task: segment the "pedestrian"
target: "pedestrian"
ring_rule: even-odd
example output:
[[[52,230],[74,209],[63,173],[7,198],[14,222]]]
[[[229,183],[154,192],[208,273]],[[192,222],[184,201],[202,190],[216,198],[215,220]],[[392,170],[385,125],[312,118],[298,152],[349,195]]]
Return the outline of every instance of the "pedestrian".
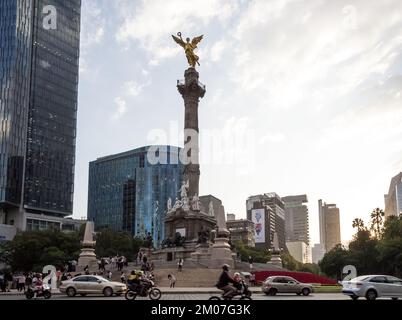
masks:
[[[121,282],[125,284],[126,282],[126,276],[124,272],[122,272],[121,275],[120,280],[121,278]]]
[[[112,271],[109,271],[108,276],[109,279],[112,279],[113,274]]]
[[[178,271],[181,272],[182,272],[183,264],[184,262],[182,258],[180,258],[178,264]]]
[[[21,274],[18,278],[18,290],[19,292],[23,291],[25,294],[25,286],[26,278],[24,274]]]
[[[170,282],[170,288],[175,288],[176,280],[175,276],[173,274],[169,274],[168,277],[168,278]]]
[[[250,271],[251,270],[253,269],[253,259],[250,255],[249,258]]]
[[[250,284],[253,286],[255,286],[255,274],[253,273],[251,273],[250,278]]]

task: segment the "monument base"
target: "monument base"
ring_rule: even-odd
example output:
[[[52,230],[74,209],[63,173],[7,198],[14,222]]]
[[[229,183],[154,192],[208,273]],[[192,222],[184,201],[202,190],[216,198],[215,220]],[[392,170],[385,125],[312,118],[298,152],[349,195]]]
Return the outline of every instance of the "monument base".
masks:
[[[281,267],[283,266],[282,264],[282,260],[279,254],[273,254],[270,261],[267,262],[267,264],[269,264]]]
[[[228,238],[226,237],[220,237],[216,238],[211,250],[211,259],[210,266],[214,268],[220,268],[223,264],[227,264],[232,268],[234,268],[234,264],[235,260],[233,258],[233,254],[231,250],[231,248],[228,242]],[[226,234],[224,232],[218,231],[218,235]]]
[[[80,269],[84,268],[88,266],[90,270],[97,270],[98,268],[98,261],[95,253],[95,249],[91,248],[83,248],[80,255],[79,256],[77,267]]]

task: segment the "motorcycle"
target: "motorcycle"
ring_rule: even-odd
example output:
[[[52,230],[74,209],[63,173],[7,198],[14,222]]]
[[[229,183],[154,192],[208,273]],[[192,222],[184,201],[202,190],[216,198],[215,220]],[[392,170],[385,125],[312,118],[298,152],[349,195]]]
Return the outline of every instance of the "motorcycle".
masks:
[[[125,294],[125,299],[128,300],[135,300],[137,296],[143,297],[147,297],[148,295],[151,300],[158,300],[160,299],[162,295],[161,291],[157,288],[152,280],[148,279],[142,279],[139,284],[128,284],[128,289]]]
[[[225,295],[224,291],[221,296],[222,297],[217,296],[213,296],[208,299],[211,300],[252,300],[251,297],[252,293],[248,288],[247,284],[243,281],[242,280],[239,284],[238,282],[237,290],[234,294],[230,296],[225,296],[224,293]]]
[[[41,289],[40,291],[36,291],[36,297],[44,297],[46,300],[51,298],[51,288],[49,285],[45,284],[43,284]],[[34,290],[30,287],[29,286],[25,294],[25,295],[28,300],[31,300],[33,297],[34,299],[35,294]]]

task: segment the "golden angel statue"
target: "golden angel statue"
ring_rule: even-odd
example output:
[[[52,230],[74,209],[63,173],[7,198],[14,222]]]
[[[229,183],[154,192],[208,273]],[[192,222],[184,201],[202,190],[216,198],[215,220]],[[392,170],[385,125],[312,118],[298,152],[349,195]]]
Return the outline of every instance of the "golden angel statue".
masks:
[[[173,35],[172,36],[175,42],[179,44],[180,46],[184,48],[185,52],[188,62],[191,67],[195,68],[197,64],[200,65],[199,61],[199,57],[194,53],[194,50],[197,49],[197,45],[203,40],[203,35],[196,37],[190,42],[190,38],[187,38],[185,43],[182,38],[182,34],[179,32],[177,35],[177,37]]]

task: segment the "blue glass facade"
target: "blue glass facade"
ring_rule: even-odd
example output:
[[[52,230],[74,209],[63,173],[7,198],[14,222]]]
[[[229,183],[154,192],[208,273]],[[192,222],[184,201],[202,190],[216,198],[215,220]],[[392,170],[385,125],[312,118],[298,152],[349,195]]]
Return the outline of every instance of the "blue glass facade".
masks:
[[[31,1],[15,0],[1,0],[0,5],[0,126],[0,206],[20,205],[22,197],[22,190],[24,158],[26,149],[27,119],[30,89],[31,55],[32,48],[31,25],[32,5]]]
[[[74,169],[75,163],[75,147],[78,86],[81,0],[0,0],[0,7],[0,95],[0,208],[7,216],[7,209],[23,205],[25,211],[61,216],[72,215]],[[55,28],[44,28],[44,22],[51,12],[44,10],[48,5],[56,9]]]
[[[147,156],[149,147],[145,147],[99,159],[90,163],[89,168],[88,213],[88,219],[95,222],[95,229],[110,228],[117,231],[127,231],[138,236],[145,236],[149,231],[152,235],[155,244],[159,244],[164,238],[164,220],[168,198],[178,198],[182,179],[183,166],[177,161],[180,149],[176,147],[166,146],[158,146],[159,158],[168,160],[163,164],[150,164]]]

